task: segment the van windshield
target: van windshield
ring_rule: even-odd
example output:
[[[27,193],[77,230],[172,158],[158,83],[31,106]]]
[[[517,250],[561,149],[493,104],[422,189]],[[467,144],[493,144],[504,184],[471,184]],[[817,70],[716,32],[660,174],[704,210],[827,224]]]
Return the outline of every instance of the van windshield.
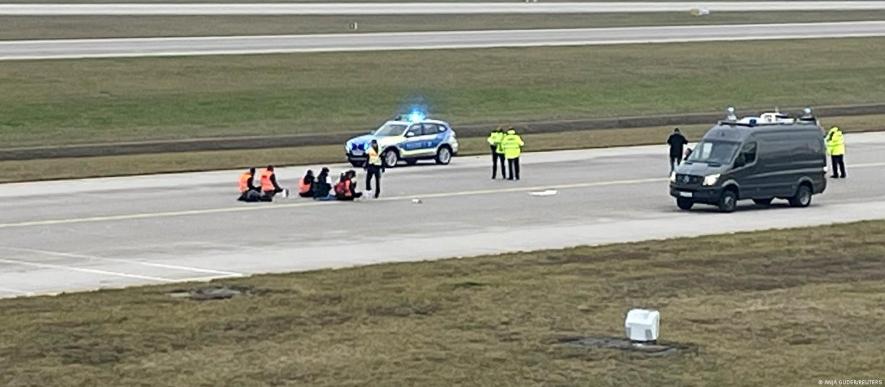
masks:
[[[740,144],[734,142],[716,141],[701,141],[693,150],[687,161],[694,162],[700,162],[710,164],[725,164],[730,163],[736,152]]]
[[[387,123],[375,131],[374,135],[380,137],[393,136],[397,136],[402,135],[406,128],[406,125],[402,124]]]

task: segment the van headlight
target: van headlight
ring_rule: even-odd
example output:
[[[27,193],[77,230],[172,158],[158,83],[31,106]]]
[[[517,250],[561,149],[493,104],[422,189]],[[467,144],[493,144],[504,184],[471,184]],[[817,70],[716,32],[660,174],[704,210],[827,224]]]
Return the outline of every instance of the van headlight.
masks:
[[[715,174],[713,175],[709,175],[704,177],[703,185],[706,186],[711,186],[716,184],[720,176],[720,174]]]

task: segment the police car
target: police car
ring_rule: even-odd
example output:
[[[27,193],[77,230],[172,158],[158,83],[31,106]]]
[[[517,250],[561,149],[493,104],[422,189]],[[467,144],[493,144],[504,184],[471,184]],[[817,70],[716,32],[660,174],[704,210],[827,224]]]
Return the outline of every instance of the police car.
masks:
[[[345,151],[348,161],[355,166],[363,166],[368,158],[367,153],[372,140],[377,140],[383,162],[386,167],[392,167],[403,161],[410,165],[414,164],[423,159],[433,159],[438,164],[445,165],[450,163],[452,157],[458,153],[459,146],[455,133],[447,122],[427,118],[421,113],[411,113],[386,122],[379,128],[366,135],[353,138],[347,141],[345,145]]]

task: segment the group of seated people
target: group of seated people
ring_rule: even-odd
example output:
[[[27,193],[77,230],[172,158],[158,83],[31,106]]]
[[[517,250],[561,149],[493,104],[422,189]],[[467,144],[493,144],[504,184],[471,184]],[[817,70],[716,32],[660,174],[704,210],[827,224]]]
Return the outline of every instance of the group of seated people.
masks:
[[[355,170],[348,170],[340,175],[337,183],[333,186],[329,181],[329,168],[323,168],[316,177],[311,169],[298,181],[298,193],[301,197],[324,201],[331,200],[351,201],[362,196],[362,192],[357,192],[356,175]],[[240,196],[238,200],[248,202],[271,201],[276,194],[288,192],[277,184],[276,177],[272,165],[261,171],[259,186],[254,185],[255,173],[255,168],[251,168],[240,177]]]
[[[357,191],[357,186],[355,180],[356,176],[356,172],[352,170],[348,170],[340,175],[337,183],[333,187],[329,181],[329,169],[324,167],[316,177],[312,170],[308,170],[305,175],[300,179],[298,184],[299,196],[306,198],[312,198],[316,200],[334,200],[351,201],[362,196],[362,193]]]

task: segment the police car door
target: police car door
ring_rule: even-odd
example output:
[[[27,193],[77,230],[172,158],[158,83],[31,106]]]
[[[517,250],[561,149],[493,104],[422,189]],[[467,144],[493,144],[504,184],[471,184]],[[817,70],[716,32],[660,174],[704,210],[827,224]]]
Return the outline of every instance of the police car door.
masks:
[[[424,146],[428,156],[432,156],[436,154],[437,147],[442,143],[446,136],[445,132],[446,130],[445,126],[434,123],[423,123],[423,129],[424,137],[426,138]]]
[[[418,157],[427,155],[426,145],[429,140],[424,134],[423,128],[422,124],[412,124],[407,131],[405,135],[405,140],[402,146],[404,152],[403,157],[407,158],[410,157]]]

